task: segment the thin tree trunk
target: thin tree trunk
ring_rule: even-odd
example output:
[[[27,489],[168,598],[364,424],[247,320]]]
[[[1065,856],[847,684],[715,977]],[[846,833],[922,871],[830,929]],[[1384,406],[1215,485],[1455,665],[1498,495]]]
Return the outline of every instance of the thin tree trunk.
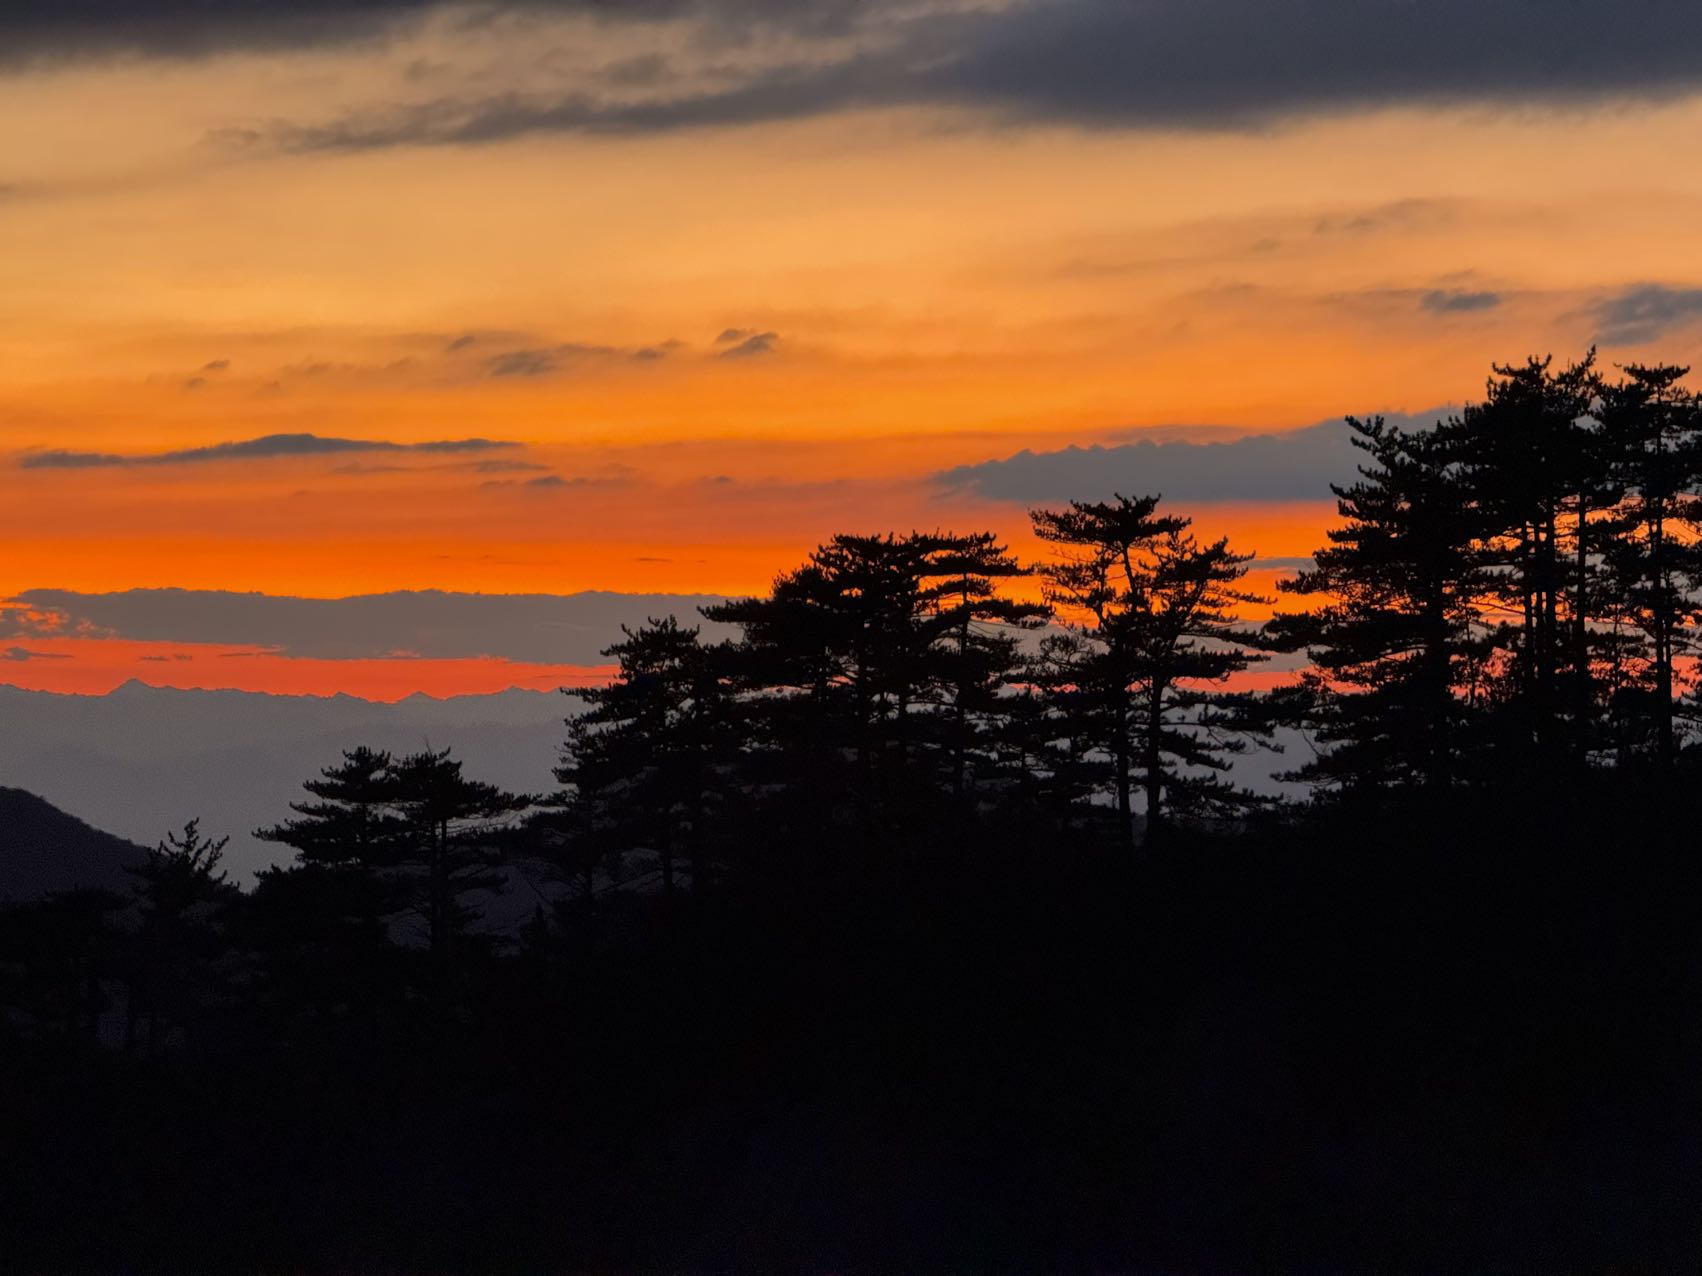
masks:
[[[1671,771],[1675,754],[1673,688],[1672,619],[1668,602],[1668,581],[1665,566],[1664,514],[1658,507],[1653,527],[1653,561],[1655,584],[1655,610],[1657,749],[1657,764],[1663,773]]]
[[[1124,840],[1133,844],[1131,763],[1128,730],[1128,697],[1125,689],[1119,688],[1117,692],[1114,720],[1115,736],[1114,740],[1118,810]]]
[[[1145,843],[1150,848],[1161,838],[1164,825],[1162,753],[1163,705],[1164,686],[1155,679],[1149,692],[1145,728],[1145,788],[1147,825]]]
[[[1588,504],[1586,492],[1581,488],[1576,496],[1578,504],[1576,519],[1576,570],[1573,633],[1575,672],[1575,710],[1578,721],[1577,741],[1580,754],[1587,750],[1587,742],[1583,728],[1591,720],[1592,694],[1592,679],[1589,656],[1588,621]]]
[[[1447,625],[1444,599],[1434,594],[1427,602],[1428,639],[1425,650],[1429,728],[1429,757],[1425,782],[1431,791],[1440,791],[1448,787],[1452,780],[1448,724],[1452,694],[1449,676],[1449,654],[1447,646]]]
[[[953,787],[954,797],[961,798],[965,787],[967,742],[967,711],[965,702],[968,680],[969,645],[970,631],[966,590],[961,603],[965,611],[959,637],[959,649],[960,669],[954,704],[954,772]]]

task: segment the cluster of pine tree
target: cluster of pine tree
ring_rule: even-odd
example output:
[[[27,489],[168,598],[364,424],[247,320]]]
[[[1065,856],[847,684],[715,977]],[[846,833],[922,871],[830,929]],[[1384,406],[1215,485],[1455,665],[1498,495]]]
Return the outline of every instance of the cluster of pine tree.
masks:
[[[808,795],[792,819],[882,837],[964,804],[1152,844],[1173,824],[1233,820],[1261,800],[1227,778],[1235,754],[1289,726],[1313,748],[1289,774],[1324,802],[1457,787],[1568,786],[1592,770],[1670,777],[1696,712],[1687,690],[1702,597],[1702,406],[1676,366],[1632,366],[1610,379],[1590,355],[1562,369],[1543,359],[1495,369],[1484,401],[1427,429],[1400,429],[1379,418],[1347,422],[1365,459],[1357,482],[1335,488],[1340,518],[1311,568],[1277,584],[1283,595],[1311,605],[1251,624],[1261,599],[1242,583],[1252,556],[1201,538],[1150,495],[1033,511],[1033,530],[1054,556],[1022,566],[990,535],[838,536],[762,597],[705,609],[707,618],[738,626],[741,639],[711,646],[672,619],[639,628],[607,653],[620,667],[611,686],[579,692],[589,710],[572,721],[566,766],[572,843],[588,876],[601,854],[638,845],[657,848],[667,885],[681,862],[702,876],[748,840],[752,810]],[[1236,690],[1236,676],[1277,652],[1304,653],[1305,672],[1274,693]]]
[[[1304,683],[1315,711],[1304,715],[1326,747],[1302,776],[1344,788],[1571,782],[1591,766],[1671,774],[1695,703],[1680,694],[1692,664],[1702,569],[1702,411],[1679,366],[1628,366],[1618,378],[1603,377],[1592,354],[1560,370],[1544,359],[1496,369],[1485,400],[1425,431],[1403,431],[1377,420],[1349,422],[1369,460],[1358,483],[1336,489],[1342,521],[1308,570],[1283,588],[1324,600],[1310,613],[1277,619],[1272,631],[1306,650],[1313,666]]]
[[[1058,553],[1038,567],[1022,566],[992,534],[839,535],[775,582],[770,595],[705,608],[705,617],[737,628],[738,639],[711,645],[672,618],[647,624],[607,651],[619,669],[607,687],[574,691],[587,708],[573,719],[563,767],[565,825],[589,889],[601,855],[637,846],[656,848],[665,887],[683,864],[697,881],[738,864],[744,849],[825,848],[850,838],[878,851],[902,847],[916,831],[990,816],[1070,827],[1079,835],[1131,840],[1142,822],[1149,842],[1170,818],[1216,816],[1250,798],[1219,775],[1248,736],[1269,731],[1259,712],[1223,685],[1262,657],[1262,635],[1238,621],[1237,608],[1260,600],[1240,587],[1249,557],[1194,537],[1187,518],[1159,512],[1157,498],[1118,498],[1033,513],[1036,533]]]
[[[1263,598],[1245,583],[1253,559],[1145,495],[1033,511],[1043,561],[1022,563],[992,534],[837,535],[760,596],[704,609],[736,636],[716,643],[672,617],[627,631],[607,685],[576,691],[553,794],[513,795],[466,777],[449,752],[346,751],[264,837],[295,853],[243,890],[193,822],[137,866],[134,892],[75,891],[0,914],[0,1040],[22,1096],[0,1119],[18,1149],[0,1220],[39,1265],[170,1271],[265,1259],[304,1270],[527,1270],[927,1265],[1064,1269],[1164,1265],[1406,1271],[1527,1265],[1531,1245],[1583,1245],[1609,1266],[1672,1250],[1620,1202],[1676,1173],[1688,1127],[1673,1124],[1697,1034],[1696,872],[1669,852],[1683,837],[1702,597],[1702,403],[1675,366],[1599,369],[1594,357],[1495,368],[1484,400],[1424,430],[1349,419],[1363,461],[1315,562]],[[1288,801],[1235,782],[1237,754],[1299,740]],[[1280,655],[1299,672],[1264,691],[1244,675]],[[501,896],[516,924],[480,916]]]

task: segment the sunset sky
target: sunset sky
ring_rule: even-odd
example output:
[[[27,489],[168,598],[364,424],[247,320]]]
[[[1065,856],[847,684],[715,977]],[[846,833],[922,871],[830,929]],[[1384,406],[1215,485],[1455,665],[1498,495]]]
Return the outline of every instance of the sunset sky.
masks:
[[[595,674],[595,649],[511,640],[580,624],[544,595],[751,593],[833,531],[993,528],[1026,552],[1024,508],[1068,497],[1156,490],[1265,561],[1263,580],[1315,546],[1347,455],[1326,422],[1347,413],[1432,413],[1480,394],[1489,362],[1538,353],[1692,362],[1702,335],[1702,7],[1665,1],[1475,4],[1454,0],[621,0],[442,5],[404,0],[227,4],[72,0],[0,7],[0,599],[0,682],[98,692],[124,681],[394,696],[544,685]],[[537,612],[434,646],[440,595],[322,650],[270,629],[314,600],[400,591],[534,595]],[[211,590],[280,596],[264,616],[220,629]],[[162,587],[148,608],[83,596]]]

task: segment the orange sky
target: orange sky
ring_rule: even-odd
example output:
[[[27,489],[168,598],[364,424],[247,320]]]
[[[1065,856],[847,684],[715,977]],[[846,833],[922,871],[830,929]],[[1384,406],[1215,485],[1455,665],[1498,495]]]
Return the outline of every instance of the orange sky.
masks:
[[[1579,351],[1604,329],[1604,305],[1641,283],[1680,289],[1702,277],[1702,170],[1681,161],[1702,124],[1701,102],[1564,109],[1450,107],[1336,111],[1240,132],[985,125],[921,108],[825,112],[809,118],[642,136],[537,135],[489,143],[305,156],[232,146],[232,129],[406,97],[434,75],[543,75],[502,29],[454,39],[431,27],[387,46],[59,64],[0,76],[0,599],[36,586],[95,591],[169,585],[329,596],[412,587],[499,592],[754,591],[834,530],[992,527],[1024,546],[1022,507],[944,494],[929,476],[949,466],[1118,437],[1133,427],[1197,424],[1286,429],[1349,412],[1428,409],[1478,394],[1490,359]],[[143,650],[62,639],[51,657],[4,666],[0,680],[94,690],[133,670],[189,685],[397,694],[539,684],[557,671],[487,662],[307,662],[191,650],[192,660],[142,661]],[[141,455],[281,433],[409,443],[476,436],[518,445],[499,454],[380,453],[84,468],[23,468],[23,458],[52,449]],[[1316,503],[1196,503],[1201,529],[1273,557],[1306,554],[1330,514],[1322,474]],[[1685,315],[1651,332],[1623,331],[1606,356],[1692,359],[1701,334]],[[642,53],[629,32],[574,28],[606,58]],[[1106,493],[1139,490],[1140,474],[1107,474]],[[1494,297],[1480,307],[1430,305],[1432,297]],[[764,333],[749,356],[721,357]]]
[[[545,691],[565,686],[592,685],[609,677],[609,667],[532,664],[484,658],[454,659],[365,659],[331,660],[282,657],[264,648],[207,643],[162,643],[120,639],[32,638],[23,646],[32,656],[18,661],[2,680],[18,687],[60,693],[103,694],[132,679],[158,686],[212,689],[224,688],[295,695],[330,696],[341,692],[379,701],[396,701],[421,690],[438,697],[491,693],[514,687]],[[9,659],[0,647],[0,660]]]

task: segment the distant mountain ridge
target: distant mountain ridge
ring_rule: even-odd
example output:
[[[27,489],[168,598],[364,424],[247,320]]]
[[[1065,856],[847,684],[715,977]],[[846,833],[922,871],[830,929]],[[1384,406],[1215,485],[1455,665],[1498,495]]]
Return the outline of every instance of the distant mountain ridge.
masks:
[[[87,887],[124,890],[131,880],[126,869],[145,860],[147,848],[92,827],[33,793],[17,788],[0,787],[0,902],[36,899],[52,892]]]
[[[232,836],[226,863],[238,879],[287,857],[281,848],[253,839],[253,830],[289,816],[289,803],[302,797],[301,783],[360,743],[399,752],[451,746],[472,775],[520,792],[545,793],[556,787],[551,772],[575,702],[557,692],[521,690],[444,698],[417,694],[395,703],[371,702],[350,695],[290,696],[232,690],[185,690],[154,687],[133,679],[103,697],[42,692],[0,685],[0,785],[14,786],[145,847],[189,818],[200,817],[207,834]]]

